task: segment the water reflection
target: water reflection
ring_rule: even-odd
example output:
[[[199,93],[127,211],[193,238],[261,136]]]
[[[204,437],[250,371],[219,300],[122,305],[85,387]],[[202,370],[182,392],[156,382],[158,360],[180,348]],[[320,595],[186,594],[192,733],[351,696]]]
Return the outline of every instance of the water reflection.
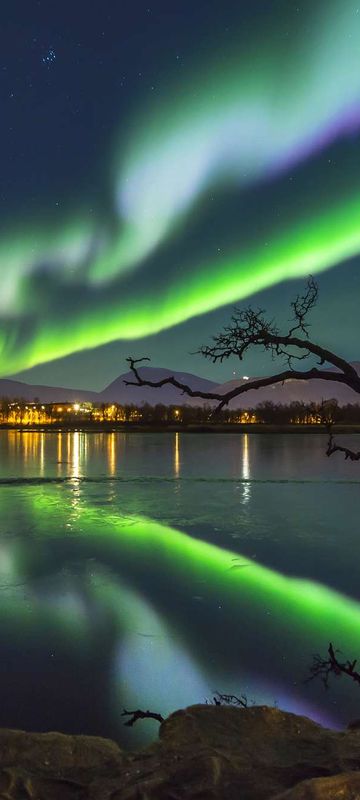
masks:
[[[43,432],[38,433],[39,439],[39,466],[40,476],[42,477],[44,476],[45,464],[45,433]]]
[[[251,476],[250,471],[249,441],[249,434],[245,433],[243,437],[242,467],[243,491],[243,503],[246,504],[250,501],[251,495],[251,485],[250,480]]]
[[[151,703],[162,712],[176,705],[203,699],[215,689],[237,693],[242,691],[261,702],[277,701],[286,708],[310,714],[328,724],[350,720],[352,713],[352,687],[340,682],[327,695],[320,686],[302,684],[313,652],[324,651],[330,638],[350,657],[360,653],[360,614],[357,559],[358,547],[358,484],[344,481],[347,475],[355,476],[353,467],[324,458],[322,437],[221,436],[104,434],[20,432],[11,431],[0,437],[2,524],[0,534],[0,657],[6,666],[0,688],[4,725],[34,727],[46,726],[118,736],[123,732],[120,710],[130,698],[140,706]],[[347,508],[347,527],[343,526],[343,507]],[[32,703],[31,678],[42,695],[37,688]],[[21,717],[27,707],[29,718]],[[19,702],[22,691],[27,701]],[[306,581],[292,576],[308,576]]]
[[[68,435],[72,438],[70,438],[70,453],[71,451],[71,443],[72,445],[72,455],[71,459],[72,465],[72,477],[76,478],[80,478],[80,447],[81,435],[79,431],[75,431],[74,433]]]
[[[71,445],[72,435],[69,431],[66,435],[66,464],[69,465],[71,464],[71,449],[72,451]]]
[[[40,431],[20,431],[12,430],[8,432],[8,445],[9,453],[11,458],[17,460],[26,467],[35,464],[38,466],[39,474],[43,477],[45,466],[45,433]]]
[[[62,452],[63,436],[61,432],[59,431],[57,435],[57,475],[61,477],[62,469],[62,465],[63,457]]]
[[[174,451],[174,476],[179,479],[180,473],[180,451],[179,436],[179,432],[175,432]]]
[[[334,638],[347,653],[360,651],[360,604],[313,582],[290,579],[240,554],[193,538],[174,528],[139,516],[120,517],[83,499],[73,515],[74,491],[67,488],[59,507],[57,487],[49,486],[40,492],[31,486],[21,499],[22,513],[36,523],[36,539],[23,538],[16,565],[20,576],[19,582],[33,587],[30,597],[32,622],[46,619],[58,628],[59,634],[82,631],[82,647],[102,648],[102,636],[111,634],[112,648],[116,647],[117,693],[120,685],[121,700],[116,706],[126,705],[127,692],[140,703],[149,702],[148,690],[155,707],[170,709],[171,701],[179,703],[179,686],[174,685],[174,659],[180,656],[184,671],[183,702],[194,701],[194,691],[221,686],[224,690],[247,687],[259,702],[267,702],[281,690],[281,696],[290,698],[288,709],[301,708],[319,719],[334,723],[336,712],[319,711],[315,687],[305,687],[301,680],[306,663],[321,642]],[[5,596],[1,608],[1,619],[6,622],[7,612],[17,617],[19,626],[29,624],[28,611],[23,602],[24,589],[20,588],[17,602],[13,594],[10,607]],[[46,589],[35,585],[38,567],[33,555],[35,541],[37,553],[46,572]],[[339,687],[343,706],[349,707],[346,688]],[[67,541],[61,534],[67,524],[71,525],[71,536]],[[11,511],[12,489],[7,489],[7,512]],[[162,679],[157,652],[164,655]],[[131,575],[131,590],[120,587]],[[241,637],[233,639],[234,626],[241,628]],[[43,634],[45,645],[50,631],[45,626]],[[202,593],[203,605],[194,601]],[[71,679],[82,690],[75,674]],[[144,670],[148,670],[148,681],[144,681]],[[53,584],[48,576],[53,572]]]
[[[107,434],[107,442],[108,464],[109,475],[113,476],[116,474],[116,460],[117,452],[116,443],[117,445],[116,438],[116,434],[113,432]]]

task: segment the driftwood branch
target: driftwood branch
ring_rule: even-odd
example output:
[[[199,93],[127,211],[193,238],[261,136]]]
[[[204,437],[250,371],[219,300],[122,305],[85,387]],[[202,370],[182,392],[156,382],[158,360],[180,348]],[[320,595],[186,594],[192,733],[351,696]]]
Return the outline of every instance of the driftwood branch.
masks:
[[[355,668],[358,660],[341,662],[336,654],[342,652],[339,650],[335,650],[333,644],[330,642],[328,649],[328,658],[324,658],[318,654],[313,656],[313,662],[310,668],[310,676],[306,681],[310,681],[316,678],[320,679],[326,688],[328,688],[330,674],[339,677],[344,674],[349,677],[355,682],[360,684],[360,674]]]
[[[140,719],[154,719],[160,723],[164,721],[164,717],[160,714],[155,712],[148,711],[144,711],[139,709],[134,711],[128,711],[124,709],[122,712],[121,716],[127,716],[130,718],[123,724],[126,726],[131,727]]]

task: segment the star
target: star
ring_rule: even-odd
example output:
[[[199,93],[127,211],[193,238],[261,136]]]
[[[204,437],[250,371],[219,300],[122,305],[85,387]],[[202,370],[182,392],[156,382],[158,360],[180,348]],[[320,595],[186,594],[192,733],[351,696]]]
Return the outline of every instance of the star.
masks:
[[[51,64],[55,62],[56,58],[56,54],[53,48],[49,48],[47,52],[42,58],[42,62],[44,65],[49,67]]]

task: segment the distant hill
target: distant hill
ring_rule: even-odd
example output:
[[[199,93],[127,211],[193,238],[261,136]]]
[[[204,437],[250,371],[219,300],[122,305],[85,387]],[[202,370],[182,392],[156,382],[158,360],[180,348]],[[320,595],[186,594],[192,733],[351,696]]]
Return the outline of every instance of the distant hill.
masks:
[[[96,392],[79,389],[73,389],[40,385],[33,385],[10,379],[0,379],[0,397],[23,399],[32,401],[37,397],[42,403],[87,401],[97,403],[108,402],[116,402],[120,404],[135,404],[140,405],[146,403],[153,405],[160,403],[168,405],[192,402],[190,398],[186,398],[179,390],[171,386],[165,386],[161,389],[154,389],[147,387],[125,386],[124,379],[132,380],[134,376],[130,371],[121,375],[101,392]],[[149,380],[157,381],[169,375],[175,375],[179,381],[184,382],[192,388],[197,388],[203,391],[211,391],[216,387],[216,383],[192,374],[181,372],[173,372],[169,369],[162,368],[142,367],[138,370],[142,376]]]
[[[118,377],[101,392],[28,384],[10,379],[0,379],[0,397],[17,398],[32,401],[36,398],[45,403],[69,401],[73,402],[82,401],[141,405],[147,403],[154,405],[161,403],[167,405],[183,404],[200,405],[204,401],[184,395],[177,389],[169,384],[159,389],[148,387],[126,386],[123,380],[132,380],[133,376],[130,371]],[[284,385],[277,385],[251,391],[230,402],[230,408],[242,407],[255,407],[261,403],[269,401],[276,403],[288,404],[294,401],[309,402],[320,402],[324,399],[336,398],[340,405],[351,403],[360,403],[360,396],[341,384],[318,380],[308,381],[287,380]],[[163,368],[141,367],[138,372],[144,379],[158,381],[169,375],[174,375],[179,381],[202,391],[215,391],[223,394],[241,384],[245,383],[244,379],[231,381],[220,385],[190,373],[178,372]],[[360,362],[353,362],[353,365],[360,375]],[[255,379],[253,375],[249,380]]]
[[[344,385],[321,380],[303,381],[289,379],[283,384],[277,384],[256,390],[252,390],[230,402],[229,407],[234,408],[244,405],[248,407],[255,407],[262,403],[270,401],[276,404],[282,404],[286,405],[296,401],[307,403],[313,402],[318,403],[325,399],[336,399],[340,405],[360,403],[360,396]],[[216,391],[223,394],[246,382],[242,379],[228,382],[217,386]],[[360,375],[360,362],[352,362],[352,365]],[[257,376],[252,376],[248,380],[255,380]]]
[[[74,401],[72,402],[83,401],[96,402],[98,397],[98,393],[90,391],[40,385],[33,385],[5,378],[0,380],[0,397],[14,399],[24,399],[32,402],[35,398],[44,403]]]
[[[120,376],[107,387],[99,394],[102,402],[108,402],[113,401],[122,404],[126,403],[140,405],[146,402],[152,405],[159,403],[170,405],[185,403],[198,405],[200,400],[195,400],[184,395],[177,388],[170,385],[166,385],[160,389],[146,387],[126,386],[123,380],[134,380],[133,372],[129,372]],[[216,383],[211,381],[189,373],[172,371],[164,368],[141,367],[138,372],[142,378],[153,381],[158,381],[170,375],[174,375],[178,381],[187,384],[190,388],[205,391],[213,391],[216,387]]]

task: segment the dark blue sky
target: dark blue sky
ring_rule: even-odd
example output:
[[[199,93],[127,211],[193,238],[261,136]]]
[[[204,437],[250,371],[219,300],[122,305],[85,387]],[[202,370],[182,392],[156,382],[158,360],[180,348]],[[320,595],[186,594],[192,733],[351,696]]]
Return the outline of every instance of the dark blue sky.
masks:
[[[255,35],[259,29],[270,32],[285,19],[285,27],[300,4],[304,18],[310,3],[291,0],[257,0],[242,2],[210,0],[158,0],[154,2],[138,0],[91,0],[61,0],[4,0],[1,7],[0,48],[1,141],[1,219],[20,213],[49,213],[49,199],[52,213],[61,205],[76,207],[78,200],[89,209],[98,204],[101,211],[109,189],[103,158],[125,130],[128,134],[128,121],[133,109],[148,96],[162,92],[176,71],[180,74],[192,64],[200,63],[219,47],[226,53],[227,41],[240,43]]]

